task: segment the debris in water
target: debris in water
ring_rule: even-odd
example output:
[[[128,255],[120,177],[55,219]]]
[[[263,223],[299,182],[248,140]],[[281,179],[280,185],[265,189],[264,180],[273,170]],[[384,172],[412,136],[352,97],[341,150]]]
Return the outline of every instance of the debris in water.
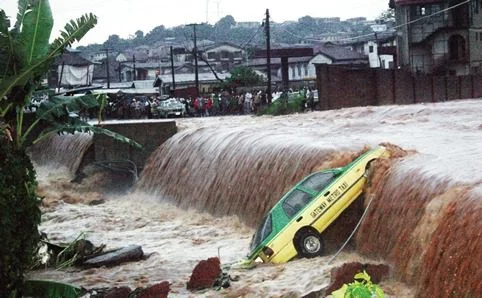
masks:
[[[190,278],[187,284],[187,290],[195,291],[214,287],[219,277],[221,276],[222,272],[220,265],[220,261],[218,257],[214,257],[199,262],[194,269]]]

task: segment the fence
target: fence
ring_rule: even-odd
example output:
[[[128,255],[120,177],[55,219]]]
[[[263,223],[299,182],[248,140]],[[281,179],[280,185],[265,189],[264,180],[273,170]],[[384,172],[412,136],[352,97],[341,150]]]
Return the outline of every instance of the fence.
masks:
[[[458,99],[477,98],[482,97],[482,75],[450,76],[435,76],[420,74],[414,75],[408,72],[400,70],[368,69],[354,69],[324,64],[316,65],[317,81],[321,109],[331,109],[347,107],[374,105],[405,104],[428,102],[440,102]]]

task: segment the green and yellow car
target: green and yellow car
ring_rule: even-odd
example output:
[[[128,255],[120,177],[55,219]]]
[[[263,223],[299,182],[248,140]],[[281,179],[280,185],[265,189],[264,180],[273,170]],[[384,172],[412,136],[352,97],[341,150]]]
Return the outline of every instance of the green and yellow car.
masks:
[[[365,153],[349,164],[341,168],[329,169],[314,173],[306,177],[283,196],[275,206],[268,212],[252,239],[248,262],[263,261],[263,262],[282,263],[287,262],[297,256],[311,258],[323,254],[322,232],[358,197],[362,194],[364,186],[367,180],[367,172],[372,160],[382,157],[388,157],[389,153],[385,147],[380,146]]]

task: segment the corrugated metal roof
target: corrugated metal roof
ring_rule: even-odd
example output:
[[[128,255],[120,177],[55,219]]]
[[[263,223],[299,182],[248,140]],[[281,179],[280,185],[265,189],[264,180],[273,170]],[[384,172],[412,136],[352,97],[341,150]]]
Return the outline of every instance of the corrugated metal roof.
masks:
[[[66,65],[80,66],[84,66],[93,64],[94,63],[84,58],[77,53],[75,52],[65,51],[60,57],[56,58],[55,63],[54,61],[53,65],[60,65],[63,63]]]
[[[355,60],[360,60],[367,59],[366,55],[353,51],[344,47],[330,44],[320,44],[314,46],[314,51],[315,55],[318,54],[322,54],[332,59],[335,64],[336,61]]]

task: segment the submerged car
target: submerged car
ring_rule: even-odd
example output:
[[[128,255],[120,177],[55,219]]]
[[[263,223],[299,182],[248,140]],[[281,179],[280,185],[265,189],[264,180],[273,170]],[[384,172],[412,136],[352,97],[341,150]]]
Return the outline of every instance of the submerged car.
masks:
[[[275,206],[267,213],[252,239],[247,262],[259,261],[277,263],[287,262],[297,256],[310,258],[322,255],[323,247],[322,232],[358,197],[362,194],[364,185],[367,180],[367,174],[371,161],[381,157],[388,157],[389,153],[385,147],[380,146],[363,154],[345,167],[325,170],[314,173],[306,177],[283,196]]]
[[[157,107],[155,107],[155,112],[157,112],[157,116],[164,118],[171,117],[169,116],[178,117],[182,117],[186,114],[186,110],[185,105],[178,100],[174,98],[173,98],[161,101]]]

